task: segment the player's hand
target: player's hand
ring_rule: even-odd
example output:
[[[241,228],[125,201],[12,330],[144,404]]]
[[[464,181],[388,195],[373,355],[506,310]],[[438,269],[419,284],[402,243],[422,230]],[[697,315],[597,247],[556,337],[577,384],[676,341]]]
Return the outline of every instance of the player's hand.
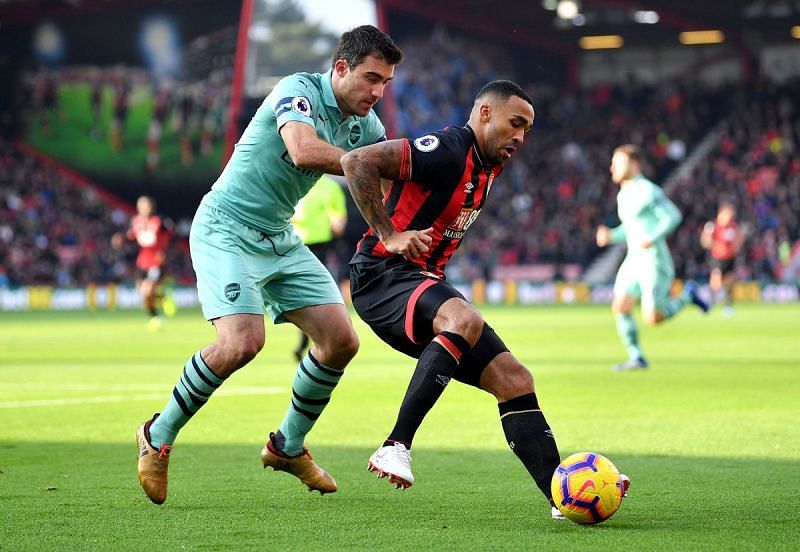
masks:
[[[642,249],[648,249],[652,246],[652,242],[648,239],[646,239],[642,241],[641,246]]]
[[[704,226],[700,238],[700,242],[702,247],[706,249],[711,249],[713,244],[713,240],[714,222],[708,221]]]
[[[408,260],[411,260],[419,257],[428,251],[433,239],[429,234],[433,231],[432,227],[421,231],[413,230],[393,233],[383,242],[385,247],[389,252],[401,255]]]
[[[599,247],[605,247],[610,241],[610,231],[608,227],[604,225],[600,225],[597,229],[596,234],[596,242]]]

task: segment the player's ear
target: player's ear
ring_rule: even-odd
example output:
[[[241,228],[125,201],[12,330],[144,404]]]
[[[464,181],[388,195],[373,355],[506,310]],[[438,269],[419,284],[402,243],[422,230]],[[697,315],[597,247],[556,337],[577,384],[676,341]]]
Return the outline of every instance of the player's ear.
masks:
[[[491,118],[491,105],[487,104],[480,104],[480,121],[483,123],[488,123]]]
[[[334,64],[333,68],[335,73],[342,78],[347,74],[349,67],[347,61],[343,59],[338,59]]]

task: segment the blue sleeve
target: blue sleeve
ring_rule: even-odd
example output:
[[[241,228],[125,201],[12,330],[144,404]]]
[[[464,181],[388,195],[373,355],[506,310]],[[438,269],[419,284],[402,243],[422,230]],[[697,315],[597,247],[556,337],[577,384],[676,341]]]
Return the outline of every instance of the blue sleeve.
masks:
[[[655,242],[664,238],[675,230],[682,220],[682,215],[679,210],[671,200],[664,193],[660,193],[655,196],[651,208],[658,221],[650,236],[650,241]]]
[[[623,225],[619,225],[609,229],[610,235],[609,239],[611,244],[616,244],[624,242],[626,238],[625,230]]]
[[[316,114],[320,108],[316,89],[309,79],[300,74],[295,74],[286,77],[277,84],[269,96],[270,104],[275,114],[278,130],[289,121],[296,121],[308,124],[314,127]]]

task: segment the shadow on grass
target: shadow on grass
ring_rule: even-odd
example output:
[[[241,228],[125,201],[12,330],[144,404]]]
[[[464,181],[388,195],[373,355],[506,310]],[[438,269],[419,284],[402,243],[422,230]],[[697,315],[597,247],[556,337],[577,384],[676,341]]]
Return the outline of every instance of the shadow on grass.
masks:
[[[293,476],[260,468],[259,445],[184,445],[175,448],[171,462],[169,499],[162,507],[151,504],[141,492],[136,477],[136,447],[122,444],[26,443],[2,442],[0,448],[0,542],[3,548],[138,548],[157,545],[163,548],[356,549],[549,549],[570,547],[619,549],[713,547],[718,548],[793,547],[798,533],[797,508],[792,511],[774,497],[786,495],[786,481],[796,481],[800,473],[800,462],[729,458],[700,458],[607,454],[633,481],[631,496],[609,522],[590,528],[550,520],[549,507],[513,454],[503,450],[414,449],[415,486],[399,491],[365,470],[371,449],[344,447],[317,447],[314,457],[338,479],[339,492],[322,497],[308,492]]]

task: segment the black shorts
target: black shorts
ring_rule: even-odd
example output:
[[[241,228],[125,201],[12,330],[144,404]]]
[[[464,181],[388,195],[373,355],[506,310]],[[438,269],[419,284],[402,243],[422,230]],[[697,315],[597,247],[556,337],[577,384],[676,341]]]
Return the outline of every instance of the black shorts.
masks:
[[[151,281],[155,283],[159,283],[161,281],[162,275],[161,267],[151,267],[145,270],[146,269],[136,268],[136,279],[139,281]]]
[[[324,264],[326,264],[326,261],[328,254],[332,249],[332,242],[328,241],[329,242],[325,242],[308,245],[307,246],[314,256]]]
[[[710,265],[713,270],[719,270],[723,275],[726,274],[734,272],[734,259],[723,260],[714,258],[712,257],[710,260]]]
[[[331,241],[308,245],[307,246],[312,253],[325,267],[337,283],[341,281],[345,269],[339,265],[335,265],[333,268],[327,264],[327,259],[330,253],[335,253],[335,242]]]
[[[397,256],[370,263],[359,263],[350,265],[350,282],[353,305],[359,315],[381,339],[395,349],[417,359],[434,337],[432,324],[438,310],[445,301],[455,297],[466,300],[461,293],[448,283],[422,271],[419,267]],[[484,368],[499,354],[509,350],[490,326],[484,322],[483,331],[477,343],[462,358],[454,375],[454,379],[479,388],[479,380]]]

